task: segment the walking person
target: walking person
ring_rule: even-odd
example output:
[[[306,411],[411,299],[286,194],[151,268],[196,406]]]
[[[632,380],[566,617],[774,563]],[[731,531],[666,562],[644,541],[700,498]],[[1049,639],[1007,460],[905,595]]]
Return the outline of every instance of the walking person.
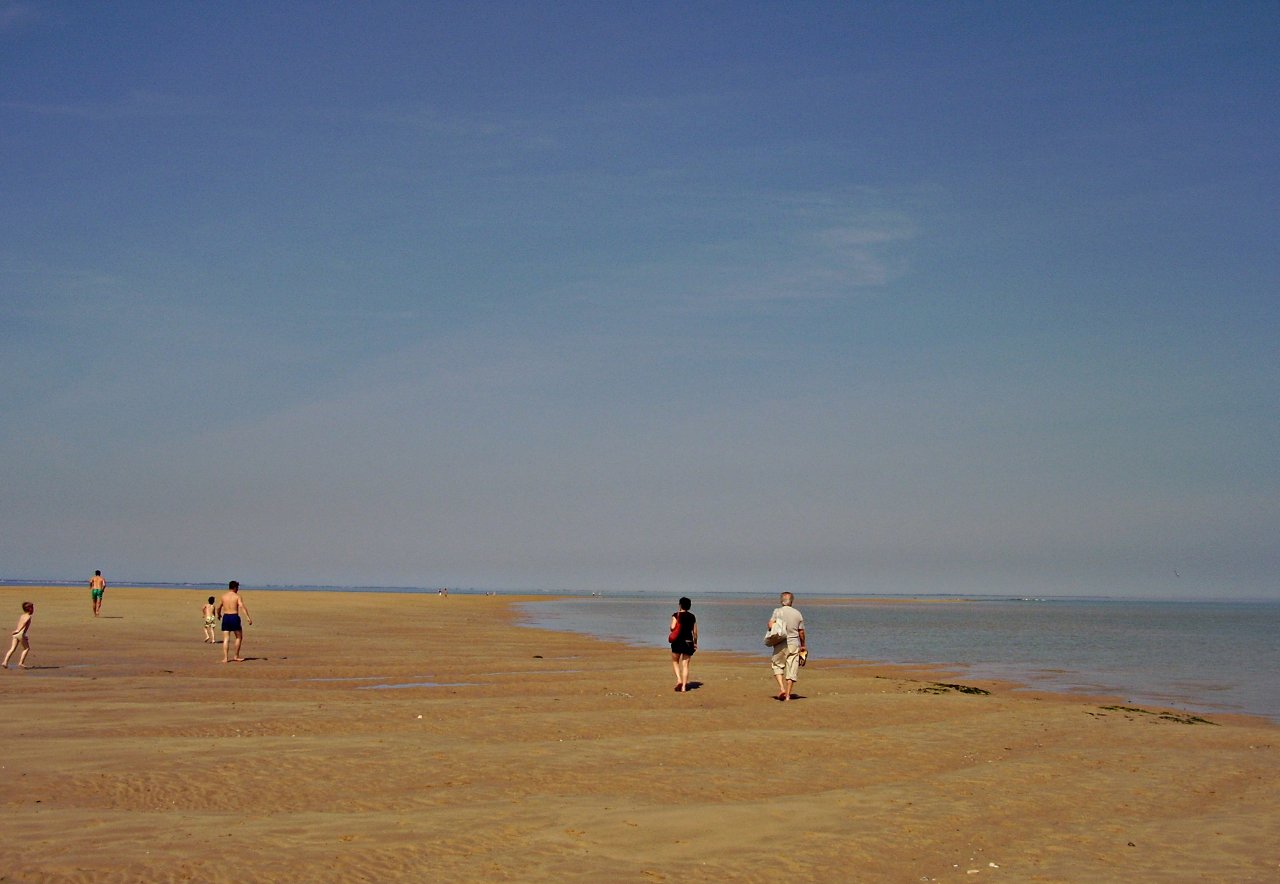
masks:
[[[674,636],[670,641],[672,664],[676,679],[675,691],[684,692],[688,691],[690,658],[696,652],[698,637],[698,629],[695,615],[691,611],[691,600],[682,596],[678,601],[679,608],[672,616],[669,637]]]
[[[93,613],[95,617],[99,616],[106,587],[106,582],[102,575],[100,570],[95,570],[93,577],[90,579],[89,584],[91,591],[91,596]]]
[[[793,606],[794,596],[789,592],[783,592],[780,597],[780,606],[773,611],[765,628],[772,628],[775,621],[780,621],[786,629],[786,641],[776,645],[771,656],[771,667],[778,684],[779,692],[776,699],[783,701],[789,701],[804,658],[807,654],[806,637],[803,617],[800,611]]]
[[[253,623],[243,599],[239,595],[239,581],[231,580],[228,586],[228,590],[218,602],[215,612],[221,619],[221,628],[224,634],[223,638],[224,654],[223,663],[234,662],[243,662],[244,658],[240,656],[243,634],[241,619],[242,613],[248,625]],[[235,638],[234,658],[228,653],[232,634]]]
[[[22,650],[16,666],[21,669],[26,669],[25,661],[30,649],[28,635],[34,611],[34,604],[28,601],[21,604],[23,613],[18,620],[15,629],[11,634],[12,639],[10,647],[4,657],[0,668],[7,669],[9,661],[15,650],[20,646]]]
[[[214,596],[209,596],[206,604],[201,609],[204,632],[204,643],[216,644],[216,631],[218,623],[215,600]]]

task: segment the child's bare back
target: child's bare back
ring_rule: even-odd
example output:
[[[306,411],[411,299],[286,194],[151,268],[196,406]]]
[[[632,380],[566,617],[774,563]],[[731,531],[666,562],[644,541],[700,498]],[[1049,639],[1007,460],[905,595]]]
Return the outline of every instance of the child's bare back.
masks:
[[[201,609],[202,621],[204,632],[204,642],[209,643],[215,643],[216,638],[217,616],[217,610],[214,597],[209,595],[207,603],[203,605]]]
[[[16,649],[21,646],[22,650],[17,663],[19,669],[26,669],[25,661],[30,649],[28,636],[34,613],[34,605],[29,601],[22,604],[23,613],[18,620],[15,630],[11,634],[12,638],[11,645],[0,664],[0,668],[7,668],[9,660]]]

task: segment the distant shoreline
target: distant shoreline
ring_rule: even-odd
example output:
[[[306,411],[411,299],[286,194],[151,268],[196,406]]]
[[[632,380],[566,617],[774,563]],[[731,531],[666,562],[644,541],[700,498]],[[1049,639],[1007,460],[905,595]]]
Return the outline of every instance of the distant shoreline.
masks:
[[[1058,603],[1071,602],[1201,604],[1280,604],[1280,599],[1253,596],[1200,598],[1110,595],[1052,594],[1022,595],[1010,593],[937,593],[849,594],[796,591],[808,604],[859,605],[890,604],[961,604],[995,602]],[[246,591],[271,592],[378,593],[420,595],[433,595],[446,588],[451,595],[474,596],[565,598],[627,600],[674,597],[669,590],[582,590],[555,588],[494,588],[478,587],[274,584],[256,584],[240,580]],[[227,581],[205,582],[122,582],[113,584],[108,577],[108,589],[209,590],[225,589]],[[24,578],[0,579],[0,588],[41,587],[59,589],[87,588],[88,577],[81,580],[36,580]],[[741,600],[756,603],[776,597],[777,591],[708,590],[698,593],[701,597],[722,602]]]

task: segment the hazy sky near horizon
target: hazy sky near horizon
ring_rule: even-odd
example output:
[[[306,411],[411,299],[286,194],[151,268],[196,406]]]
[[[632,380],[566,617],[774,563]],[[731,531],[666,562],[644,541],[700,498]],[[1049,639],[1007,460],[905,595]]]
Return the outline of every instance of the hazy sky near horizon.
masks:
[[[1067,593],[1280,598],[1280,4],[1264,3],[92,3],[0,0],[0,577],[129,580],[646,590]]]

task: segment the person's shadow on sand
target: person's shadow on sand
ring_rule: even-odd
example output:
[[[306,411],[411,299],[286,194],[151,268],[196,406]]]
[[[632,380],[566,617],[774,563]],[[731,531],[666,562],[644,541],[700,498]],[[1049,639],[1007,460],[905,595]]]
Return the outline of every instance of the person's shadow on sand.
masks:
[[[789,701],[783,699],[782,694],[775,695],[773,699],[779,702],[791,702],[806,699],[804,696],[798,694],[792,693]]]

